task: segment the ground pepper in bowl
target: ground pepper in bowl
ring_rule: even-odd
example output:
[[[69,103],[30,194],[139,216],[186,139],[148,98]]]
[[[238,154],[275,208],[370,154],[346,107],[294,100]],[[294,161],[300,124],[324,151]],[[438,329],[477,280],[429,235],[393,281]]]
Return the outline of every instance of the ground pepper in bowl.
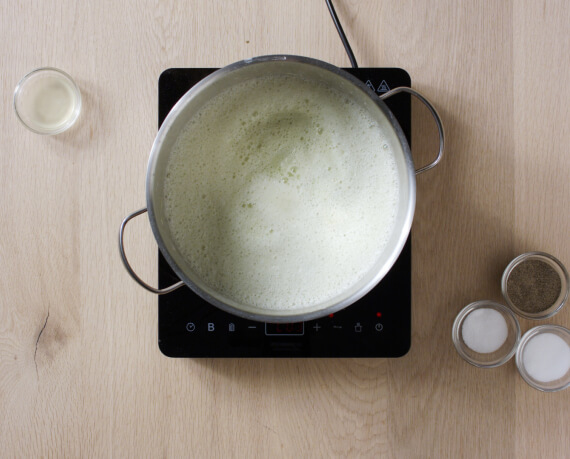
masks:
[[[529,252],[514,259],[508,266],[503,275],[502,284],[503,294],[510,307],[521,316],[533,319],[541,319],[554,315],[564,304],[568,296],[568,273],[562,264],[555,258],[550,255],[539,252]]]

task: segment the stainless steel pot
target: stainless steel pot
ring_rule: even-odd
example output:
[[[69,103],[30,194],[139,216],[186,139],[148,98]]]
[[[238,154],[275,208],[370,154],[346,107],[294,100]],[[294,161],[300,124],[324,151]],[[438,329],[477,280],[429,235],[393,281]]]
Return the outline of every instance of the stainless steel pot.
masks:
[[[146,190],[147,207],[133,213],[125,218],[120,228],[119,243],[121,257],[128,272],[141,286],[154,293],[165,294],[185,285],[212,304],[227,312],[252,320],[271,322],[300,322],[322,317],[340,310],[355,302],[371,290],[391,268],[397,259],[409,235],[415,209],[416,191],[415,175],[430,169],[440,161],[444,147],[444,133],[440,118],[433,106],[419,93],[407,87],[396,88],[379,97],[364,84],[348,73],[330,64],[310,58],[286,55],[271,55],[244,60],[220,69],[201,81],[186,93],[173,108],[163,123],[153,144],[147,169]],[[351,96],[375,118],[390,137],[389,142],[399,147],[396,156],[400,185],[399,208],[396,219],[396,227],[386,248],[378,261],[360,282],[341,294],[323,303],[293,310],[268,310],[246,304],[240,304],[212,289],[198,278],[175,246],[166,221],[163,194],[165,171],[169,154],[181,131],[193,115],[207,102],[229,86],[253,78],[284,74],[300,75],[305,79],[314,79]],[[435,119],[439,135],[439,149],[435,161],[415,171],[408,143],[396,119],[382,100],[400,92],[406,92],[416,97],[425,104]],[[157,289],[144,282],[133,270],[125,255],[123,238],[126,224],[133,218],[147,211],[151,227],[161,252],[181,281],[167,288]]]

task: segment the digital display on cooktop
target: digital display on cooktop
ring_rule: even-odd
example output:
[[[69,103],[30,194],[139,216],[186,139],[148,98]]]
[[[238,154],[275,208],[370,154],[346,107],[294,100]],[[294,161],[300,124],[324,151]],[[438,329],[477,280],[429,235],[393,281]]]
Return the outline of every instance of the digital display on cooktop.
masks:
[[[320,319],[290,324],[263,323],[240,318],[215,308],[186,287],[158,297],[158,338],[160,350],[169,357],[362,357],[400,357],[407,353],[411,344],[411,243],[409,237],[402,253],[390,271],[379,284],[360,300],[343,310]],[[164,71],[159,77],[159,127],[173,106],[192,86],[217,69],[209,68],[172,68]],[[410,76],[404,70],[393,68],[349,68],[344,69],[358,78],[379,94],[399,86],[411,86]],[[409,94],[398,94],[385,101],[397,119],[410,143],[411,107]],[[179,280],[159,251],[159,287],[163,288]]]

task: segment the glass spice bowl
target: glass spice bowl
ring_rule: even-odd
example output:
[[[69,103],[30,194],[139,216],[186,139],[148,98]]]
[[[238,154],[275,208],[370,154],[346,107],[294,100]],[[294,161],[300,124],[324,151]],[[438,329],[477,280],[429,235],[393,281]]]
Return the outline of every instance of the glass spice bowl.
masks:
[[[467,362],[477,367],[484,368],[490,368],[497,367],[505,363],[515,354],[521,335],[521,330],[517,318],[510,309],[503,305],[492,301],[484,300],[468,304],[457,316],[452,327],[452,340],[459,355]],[[490,341],[498,338],[494,336],[486,336],[497,322],[496,318],[502,324],[506,325],[506,330],[500,330],[505,339],[501,345],[495,345],[491,344],[491,348],[475,350],[471,347],[476,347],[488,345]],[[474,331],[481,331],[481,336],[475,336],[477,346],[470,347],[468,342],[473,340],[473,336],[469,337],[464,333],[471,332],[472,336]],[[477,352],[482,350],[491,352]]]
[[[544,392],[553,392],[563,390],[570,386],[570,330],[558,325],[542,325],[533,328],[526,332],[521,340],[516,353],[516,366],[523,380],[532,387]]]
[[[501,281],[501,290],[507,304],[515,313],[524,318],[538,320],[550,317],[557,313],[567,301],[570,290],[570,281],[568,272],[562,263],[552,255],[542,252],[530,252],[520,255],[511,261],[504,271]]]
[[[62,133],[71,127],[77,119],[81,111],[81,94],[77,85],[69,75],[63,71],[52,67],[42,67],[34,70],[25,75],[19,82],[14,93],[14,109],[17,117],[25,127],[36,134],[51,135]]]

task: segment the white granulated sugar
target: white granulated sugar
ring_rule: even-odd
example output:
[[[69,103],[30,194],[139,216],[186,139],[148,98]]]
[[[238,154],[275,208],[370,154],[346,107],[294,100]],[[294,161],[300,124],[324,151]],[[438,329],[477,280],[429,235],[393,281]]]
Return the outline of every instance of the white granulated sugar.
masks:
[[[463,340],[468,347],[474,351],[480,353],[491,353],[496,351],[503,345],[507,338],[508,334],[508,327],[506,321],[500,312],[490,308],[481,308],[473,311],[467,315],[463,322],[461,331]]]
[[[563,377],[570,370],[570,347],[565,340],[553,333],[541,333],[531,338],[527,343],[524,349],[523,362],[525,368],[528,375],[537,381],[544,382],[550,382],[555,381]]]
[[[291,309],[318,304],[340,294],[361,279],[377,261],[393,231],[399,198],[399,182],[393,146],[387,141],[379,124],[351,99],[322,85],[292,76],[259,78],[232,87],[216,96],[189,122],[170,155],[165,182],[166,216],[176,245],[197,275],[211,288],[240,303],[273,310]]]

